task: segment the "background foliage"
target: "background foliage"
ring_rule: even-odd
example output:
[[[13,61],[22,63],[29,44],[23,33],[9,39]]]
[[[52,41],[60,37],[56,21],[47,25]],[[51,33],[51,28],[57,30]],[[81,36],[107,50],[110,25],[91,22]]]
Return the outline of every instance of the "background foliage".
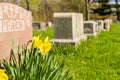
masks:
[[[9,2],[17,4],[27,9],[27,5],[29,5],[29,10],[32,11],[33,16],[33,20],[36,21],[42,21],[49,22],[49,21],[53,22],[53,13],[56,12],[74,12],[83,13],[84,17],[84,19],[100,19],[111,18],[115,18],[116,20],[115,14],[116,14],[118,21],[119,19],[119,9],[118,9],[120,6],[118,2],[120,1],[120,0],[111,0],[116,3],[112,4],[108,4],[108,2],[106,2],[106,1],[109,1],[107,0],[103,0],[104,2],[102,3],[91,2],[92,0],[0,0],[0,2]],[[111,9],[111,7],[116,8],[116,11],[113,12]],[[93,6],[94,7],[94,11],[90,11],[92,10],[91,9],[93,10]],[[100,5],[106,5],[104,6],[98,6]],[[29,2],[29,4],[25,2],[29,1],[27,2]],[[95,18],[94,14],[97,16]],[[111,14],[115,13],[114,14],[114,15]],[[95,12],[93,13],[91,12]],[[97,11],[97,15],[96,13]]]

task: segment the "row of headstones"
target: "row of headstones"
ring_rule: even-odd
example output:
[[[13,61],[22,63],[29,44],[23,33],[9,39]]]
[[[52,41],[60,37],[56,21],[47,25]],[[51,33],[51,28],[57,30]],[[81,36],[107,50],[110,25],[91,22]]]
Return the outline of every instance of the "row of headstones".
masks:
[[[9,59],[10,57],[10,50],[12,46],[12,40],[14,40],[14,49],[17,50],[17,45],[20,45],[27,44],[28,41],[32,39],[32,16],[31,12],[26,10],[21,7],[14,4],[6,3],[0,3],[0,53],[0,60],[4,58]],[[84,34],[83,25],[83,16],[82,14],[74,13],[55,13],[54,16],[54,30],[55,36],[53,42],[66,42],[75,43],[75,44],[86,37]],[[16,52],[15,50],[15,55],[17,55]]]
[[[44,22],[34,21],[33,23],[32,21],[32,26],[33,30],[46,30],[47,27],[52,27],[53,26],[52,22]]]
[[[104,20],[99,20],[91,21],[93,20],[89,21],[84,21],[83,25],[84,23],[83,29],[84,27],[84,34],[89,35],[96,35],[96,33],[102,31],[100,30],[104,30],[109,31],[110,27],[110,26],[112,23],[112,19],[106,19]]]
[[[54,13],[54,39],[51,41],[54,43],[69,43],[77,45],[80,41],[80,40],[85,39],[87,39],[87,36],[90,35],[96,35],[97,33],[98,32],[102,30],[109,30],[110,26],[110,25],[112,22],[112,20],[110,19],[106,19],[103,21],[104,20],[87,21],[83,21],[83,15],[79,13]]]

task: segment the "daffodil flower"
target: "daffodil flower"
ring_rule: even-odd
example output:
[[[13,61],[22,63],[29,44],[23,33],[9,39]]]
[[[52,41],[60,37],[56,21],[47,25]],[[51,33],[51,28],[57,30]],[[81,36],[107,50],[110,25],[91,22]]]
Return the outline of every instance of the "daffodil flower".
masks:
[[[48,37],[47,37],[39,48],[41,52],[41,54],[45,55],[47,53],[50,51],[52,44],[48,41]]]
[[[35,37],[33,37],[32,44],[34,41],[34,48],[40,48],[38,47],[42,44],[42,40],[39,39],[39,36]]]
[[[37,37],[33,37],[32,42],[33,44],[34,42],[33,46],[34,44],[34,48],[40,49],[41,54],[45,55],[47,53],[50,51],[52,44],[49,42],[48,37],[44,40],[44,42],[41,40],[40,39],[38,35]]]
[[[5,72],[5,70],[1,69],[0,70],[0,80],[8,80],[8,76]]]

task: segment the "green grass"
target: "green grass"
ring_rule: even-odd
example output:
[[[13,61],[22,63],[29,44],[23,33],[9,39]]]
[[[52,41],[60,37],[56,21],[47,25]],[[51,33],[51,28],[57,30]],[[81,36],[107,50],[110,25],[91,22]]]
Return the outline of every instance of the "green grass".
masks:
[[[65,46],[57,47],[53,46],[52,51],[51,49],[50,54],[53,54],[58,55],[58,60],[60,60],[60,58],[65,58],[65,63],[67,68],[68,66],[70,69],[70,74],[74,75],[73,76],[73,80],[120,80],[120,23],[113,23],[111,26],[110,31],[103,31],[99,33],[98,34],[96,37],[90,36],[87,40],[81,41],[77,48],[75,48],[71,46],[63,47]],[[40,37],[44,36],[44,34],[50,37],[51,40],[53,37],[53,29],[51,28],[50,30],[41,32],[42,36]]]
[[[53,34],[53,27],[47,27],[47,29],[45,30],[33,30],[33,36],[36,36],[41,35],[41,39],[45,39],[48,35],[49,39],[53,39],[54,34],[53,36],[54,32]]]

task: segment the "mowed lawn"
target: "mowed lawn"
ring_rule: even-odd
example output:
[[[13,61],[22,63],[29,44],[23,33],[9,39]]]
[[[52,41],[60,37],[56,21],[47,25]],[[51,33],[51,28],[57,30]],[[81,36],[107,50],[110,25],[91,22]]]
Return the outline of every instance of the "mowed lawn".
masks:
[[[113,23],[110,28],[110,31],[102,31],[98,33],[96,37],[92,36],[89,36],[87,40],[81,41],[81,42],[75,49],[73,46],[67,45],[67,46],[62,45],[59,47],[53,46],[53,47],[49,54],[53,54],[58,56],[58,60],[61,61],[61,59],[65,59],[64,61],[66,66],[64,67],[69,67],[70,73],[68,74],[73,75],[73,80],[120,80],[120,23]],[[51,40],[52,39],[54,35],[53,34],[53,28],[49,28],[45,31],[33,31],[33,35],[37,35],[41,34],[42,35],[41,38],[46,38],[44,37],[49,36]]]

